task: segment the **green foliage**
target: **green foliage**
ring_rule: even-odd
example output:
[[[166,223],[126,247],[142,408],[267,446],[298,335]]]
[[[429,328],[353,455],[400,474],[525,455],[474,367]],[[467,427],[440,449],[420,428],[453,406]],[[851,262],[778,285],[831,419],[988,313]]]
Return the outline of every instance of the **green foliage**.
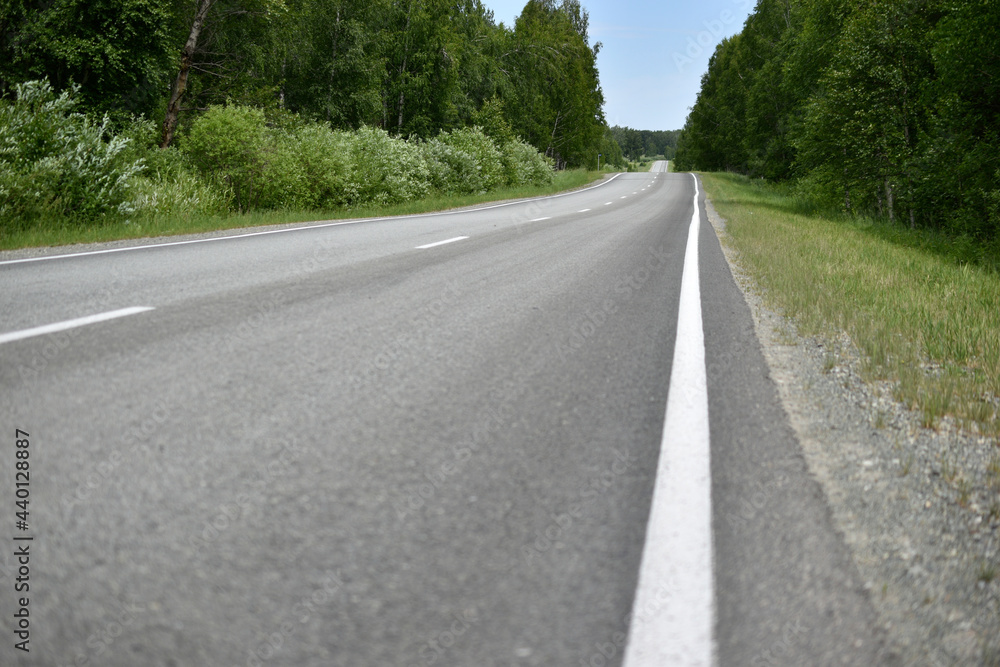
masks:
[[[407,0],[406,2],[392,3],[382,9],[388,38],[381,44],[386,64],[384,95],[388,102],[382,126],[401,135],[426,137],[432,135],[436,130],[455,126],[459,118],[453,101],[460,88],[458,62],[454,54],[458,48],[458,39],[450,18],[455,15],[451,0]]]
[[[551,163],[533,147],[518,139],[511,139],[500,147],[478,127],[448,133],[444,133],[422,145],[432,188],[443,193],[471,194],[484,192],[501,187],[518,187],[528,185],[543,185],[552,182],[553,174]]]
[[[529,0],[516,22],[514,31],[510,38],[509,57],[518,76],[514,84],[512,107],[519,110],[518,115],[510,120],[515,132],[555,161],[556,165],[589,165],[596,161],[597,146],[601,142],[606,125],[603,113],[604,100],[595,63],[601,44],[590,45],[588,33],[589,16],[577,0],[563,0],[560,5],[553,0]]]
[[[954,3],[943,0],[800,0],[761,0],[741,33],[719,44],[678,144],[677,169],[731,170],[776,181],[794,178],[823,205],[836,200],[844,210],[937,230],[984,245],[997,242],[1000,232],[1000,4],[986,0]]]
[[[389,172],[387,161],[403,154],[394,147],[396,142],[383,133],[377,138],[366,130],[353,134],[334,132],[326,126],[299,122],[283,115],[281,125],[268,127],[262,110],[238,105],[212,107],[194,123],[183,143],[184,153],[202,176],[215,181],[231,194],[232,206],[239,211],[259,209],[310,209],[329,208],[361,200],[397,201],[396,196],[409,199],[417,195],[418,189],[397,188],[397,177]],[[405,160],[399,165],[402,170],[410,166]]]
[[[216,179],[232,193],[234,206],[241,212],[258,206],[264,179],[265,155],[265,120],[263,110],[233,104],[232,106],[213,106],[194,123],[184,143],[184,149],[192,163],[204,177]]]
[[[496,89],[481,88],[491,96],[475,104],[467,97],[457,105],[488,125],[488,133],[478,126],[447,129],[428,141],[391,137],[384,129],[365,125],[354,131],[335,130],[276,105],[246,105],[262,88],[237,77],[230,82],[241,101],[213,105],[181,127],[176,147],[158,148],[159,125],[145,117],[118,115],[117,134],[110,132],[107,117],[99,125],[72,111],[76,103],[69,91],[58,94],[45,82],[18,83],[15,102],[0,101],[0,221],[29,225],[36,218],[70,216],[80,219],[133,215],[148,221],[166,216],[209,216],[230,211],[331,209],[338,206],[383,205],[414,201],[432,193],[459,194],[485,193],[500,188],[552,183],[552,161],[514,133]],[[482,28],[492,25],[479,2],[469,2],[465,8]],[[278,3],[257,0],[273,20]],[[207,89],[194,85],[193,96],[211,100]],[[438,120],[422,126],[427,132]]]
[[[448,194],[469,194],[478,192],[481,179],[476,161],[474,156],[458,147],[449,144],[439,138],[434,138],[422,144],[422,148],[430,185],[436,191]]]
[[[920,165],[922,174],[934,173],[934,178],[922,179],[920,193],[925,198],[924,206],[939,210],[953,209],[958,212],[951,222],[960,232],[978,238],[991,238],[1000,244],[1000,7],[995,3],[982,0],[974,2],[959,3],[941,18],[931,36],[931,56],[936,77],[932,87],[937,99],[931,122],[930,144]],[[949,169],[939,169],[945,163]]]
[[[587,14],[578,0],[530,0],[514,26],[498,25],[482,0],[211,0],[111,0],[10,0],[0,4],[0,97],[17,84],[47,76],[58,93],[77,82],[82,112],[109,116],[115,129],[127,128],[133,115],[169,121],[170,132],[188,133],[205,109],[228,104],[263,109],[268,117],[281,108],[340,130],[376,127],[397,136],[430,139],[443,132],[478,126],[500,147],[519,137],[553,159],[559,167],[594,164],[597,152],[605,152],[603,100],[596,63],[599,44],[590,45]],[[263,192],[233,192],[242,207]],[[168,114],[168,102],[175,82],[181,98]],[[193,20],[204,5],[204,22]]]
[[[504,145],[516,138],[512,127],[505,115],[503,100],[498,97],[494,97],[485,102],[480,109],[475,112],[472,117],[475,125],[479,128],[498,145]]]
[[[492,190],[506,184],[505,172],[502,156],[491,138],[486,136],[479,127],[464,129],[441,133],[438,138],[442,142],[469,155],[474,159],[476,166],[475,174],[471,174],[470,192],[482,192]]]
[[[40,218],[63,217],[84,221],[97,219],[110,214],[126,214],[131,212],[130,195],[132,179],[145,168],[142,159],[129,160],[125,150],[129,140],[124,137],[108,137],[106,117],[101,124],[95,124],[82,115],[73,113],[75,102],[70,91],[56,95],[47,82],[37,81],[16,85],[16,100],[9,102],[0,100],[0,227],[9,228],[26,225]]]
[[[552,161],[542,155],[532,146],[518,139],[510,140],[502,149],[502,158],[506,185],[514,187],[526,185],[543,185],[553,182]]]
[[[372,202],[380,205],[398,203],[412,200],[425,196],[429,191],[429,175],[419,144],[392,138],[383,130],[366,126],[348,135],[348,149],[352,165],[351,180],[356,189],[355,202]]]
[[[662,156],[668,160],[674,159],[680,130],[659,131],[641,130],[635,130],[631,128],[615,126],[610,129],[610,134],[620,147],[620,153],[629,160],[637,160],[643,156]],[[612,164],[620,164],[616,161],[611,161]]]
[[[132,119],[117,135],[128,142],[122,154],[126,162],[142,161],[146,167],[144,171],[133,179],[130,206],[134,210],[131,219],[144,221],[167,218],[180,219],[189,219],[193,216],[223,214],[229,209],[228,191],[222,190],[197,174],[184,155],[175,146],[163,150],[158,147],[160,132],[156,123],[140,117]]]
[[[292,199],[282,201],[276,196],[272,196],[271,202],[281,201],[281,206],[287,208],[326,209],[345,204],[355,196],[355,190],[349,182],[350,167],[347,151],[347,142],[344,135],[331,131],[328,127],[316,124],[311,124],[290,135],[286,134],[281,137],[289,166],[288,173],[294,172],[297,176],[296,196]],[[273,169],[268,169],[276,186],[280,181]]]
[[[721,42],[709,62],[709,69],[702,78],[702,89],[690,114],[678,144],[675,168],[684,170],[694,167],[711,170],[734,170],[745,171],[747,167],[746,149],[743,143],[744,117],[746,98],[740,63],[742,35],[738,34]]]
[[[69,90],[75,81],[79,86],[77,97],[83,110],[108,114],[117,122],[132,113],[151,112],[159,102],[163,83],[170,72],[173,44],[171,38],[172,4],[166,0],[54,0],[50,2],[15,1],[0,3],[0,92],[10,90],[14,84],[46,77],[57,91]]]
[[[379,11],[383,3],[369,0],[302,0],[296,17],[291,18],[297,37],[292,41],[282,88],[289,108],[326,121],[339,128],[357,127],[363,124],[376,124],[384,117],[381,84],[385,63],[381,50],[380,31],[373,28],[380,24]]]
[[[134,210],[133,218],[139,220],[173,219],[178,220],[189,219],[196,216],[213,215],[222,215],[228,212],[229,201],[225,193],[187,169],[178,169],[169,174],[159,172],[138,178],[134,181],[131,204]]]
[[[609,166],[613,166],[617,168],[622,168],[627,164],[627,160],[623,152],[623,147],[617,138],[621,135],[615,131],[622,128],[613,128],[609,129],[605,129],[604,135],[598,146],[599,162],[598,166],[603,169]],[[674,152],[671,150],[671,158]]]

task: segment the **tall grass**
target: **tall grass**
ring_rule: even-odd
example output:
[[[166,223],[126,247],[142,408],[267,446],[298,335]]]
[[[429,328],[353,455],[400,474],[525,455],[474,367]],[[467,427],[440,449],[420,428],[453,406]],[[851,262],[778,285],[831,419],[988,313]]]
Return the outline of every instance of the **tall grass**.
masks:
[[[1000,434],[1000,273],[995,268],[989,251],[976,251],[946,239],[869,219],[849,217],[820,209],[793,193],[729,174],[704,174],[705,192],[725,220],[730,243],[738,253],[739,263],[753,275],[769,302],[794,319],[805,334],[830,335],[845,331],[865,356],[864,371],[869,379],[893,382],[895,398],[922,413],[925,426],[934,426],[942,416],[951,415],[968,428],[992,435]]]

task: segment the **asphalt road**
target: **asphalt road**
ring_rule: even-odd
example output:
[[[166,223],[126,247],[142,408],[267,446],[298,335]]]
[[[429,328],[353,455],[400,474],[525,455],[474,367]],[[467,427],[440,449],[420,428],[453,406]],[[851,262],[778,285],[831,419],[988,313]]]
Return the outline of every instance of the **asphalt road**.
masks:
[[[670,378],[681,273],[694,184],[690,174],[626,174],[571,195],[453,213],[313,226],[306,229],[0,265],[0,335],[137,306],[152,310],[0,344],[0,508],[0,665],[466,665],[620,665],[642,555]],[[717,660],[718,665],[879,664],[871,610],[779,404],[743,303],[705,215],[701,215],[700,274],[710,413]],[[29,529],[15,528],[15,428],[30,434]],[[18,571],[15,536],[30,536],[30,592],[15,593]],[[30,654],[15,649],[20,596],[29,595]]]

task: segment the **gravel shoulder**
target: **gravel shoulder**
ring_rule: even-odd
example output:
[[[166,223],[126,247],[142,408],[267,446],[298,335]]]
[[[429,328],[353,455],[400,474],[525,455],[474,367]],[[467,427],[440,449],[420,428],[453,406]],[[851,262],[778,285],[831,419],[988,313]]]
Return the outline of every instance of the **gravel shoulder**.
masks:
[[[834,339],[799,336],[793,322],[769,306],[767,298],[740,265],[739,258],[711,201],[706,207],[734,276],[753,314],[757,335],[810,471],[822,487],[837,528],[851,552],[892,653],[906,666],[1000,665],[1000,442],[961,430],[947,418],[934,429],[922,428],[920,415],[893,400],[890,382],[866,383],[860,373],[862,359],[845,333]]]

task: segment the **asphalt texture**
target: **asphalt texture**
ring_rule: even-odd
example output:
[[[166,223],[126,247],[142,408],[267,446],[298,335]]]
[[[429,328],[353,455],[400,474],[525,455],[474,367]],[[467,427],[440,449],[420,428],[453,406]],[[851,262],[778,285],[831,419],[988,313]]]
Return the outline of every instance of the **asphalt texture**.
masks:
[[[619,665],[635,589],[661,438],[693,184],[689,174],[626,174],[571,195],[468,211],[343,224],[222,240],[0,265],[0,334],[137,305],[156,310],[0,345],[0,421],[9,441],[0,443],[0,540],[0,665]],[[785,418],[753,332],[750,316],[703,212],[701,278],[711,418],[718,664],[878,664],[879,641],[871,629],[871,611]],[[30,653],[16,650],[19,601],[14,535],[30,536]],[[30,529],[15,529],[15,428],[30,434]],[[469,238],[423,250],[417,247],[461,236]]]

